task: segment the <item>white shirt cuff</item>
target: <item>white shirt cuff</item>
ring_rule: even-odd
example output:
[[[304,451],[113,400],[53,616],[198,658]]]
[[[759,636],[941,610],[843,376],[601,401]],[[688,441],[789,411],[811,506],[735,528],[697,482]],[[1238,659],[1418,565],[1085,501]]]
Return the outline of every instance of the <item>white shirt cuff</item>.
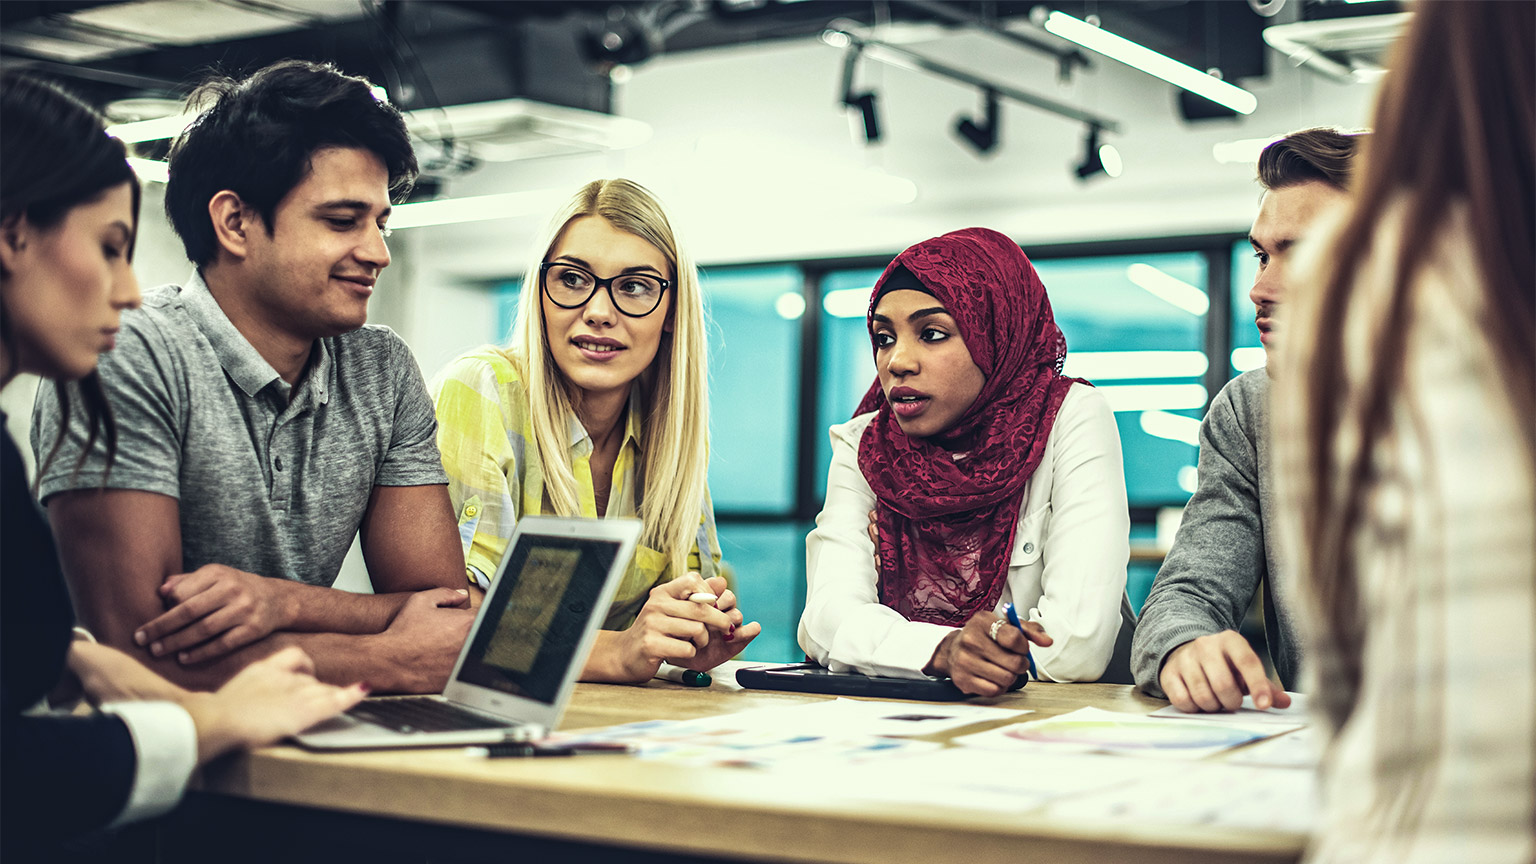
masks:
[[[118,716],[127,725],[134,743],[136,758],[134,778],[126,806],[110,826],[115,827],[164,814],[174,808],[180,800],[197,760],[197,729],[186,709],[172,702],[109,702],[101,706],[102,712]]]

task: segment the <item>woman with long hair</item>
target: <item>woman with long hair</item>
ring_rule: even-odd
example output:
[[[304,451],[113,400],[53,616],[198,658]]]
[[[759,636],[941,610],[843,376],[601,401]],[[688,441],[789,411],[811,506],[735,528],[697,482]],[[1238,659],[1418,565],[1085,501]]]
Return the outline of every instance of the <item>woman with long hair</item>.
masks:
[[[5,541],[0,556],[1,708],[0,849],[5,860],[56,860],[60,850],[88,832],[165,812],[177,802],[193,766],[232,749],[269,743],[327,718],[363,698],[362,687],[338,688],[316,682],[310,659],[298,648],[283,650],[245,669],[215,693],[188,693],[126,655],[88,639],[71,642],[73,613],[50,532],[30,494],[20,453],[9,435],[0,435],[0,483]],[[106,136],[101,119],[83,103],[39,79],[8,72],[0,78],[0,387],[26,372],[52,380],[90,419],[90,429],[114,448],[112,417],[94,373],[99,354],[111,348],[122,310],[139,305],[139,290],[131,267],[140,191],[120,142]],[[88,715],[29,711],[67,676],[102,710]]]
[[[645,188],[627,179],[588,182],[554,218],[539,241],[524,282],[510,347],[484,346],[452,362],[434,381],[441,452],[464,543],[468,579],[484,588],[495,572],[517,521],[524,514],[641,518],[641,546],[610,607],[582,678],[591,681],[636,681],[651,678],[664,661],[702,672],[734,656],[761,631],[757,623],[746,624],[720,570],[720,554],[707,486],[708,436],[706,325],[698,274],[661,202]],[[713,604],[689,598],[704,594],[716,595]]]
[[[1038,275],[1016,243],[995,231],[971,227],[920,243],[899,254],[876,283],[867,321],[878,375],[852,420],[831,429],[833,448],[826,503],[807,542],[807,604],[799,626],[799,644],[812,659],[835,670],[896,677],[947,676],[966,693],[995,696],[1034,666],[1039,678],[1057,681],[1095,680],[1105,672],[1117,636],[1126,577],[1129,519],[1117,427],[1107,401],[1092,385],[1061,375],[1067,348]],[[1011,602],[1015,619],[1001,617]]]
[[[1276,378],[1277,477],[1284,482],[1290,558],[1310,614],[1314,696],[1329,739],[1323,770],[1324,818],[1311,858],[1318,861],[1528,862],[1536,858],[1536,251],[1536,4],[1426,2],[1414,4],[1414,19],[1392,55],[1351,205],[1315,243],[1309,277],[1296,282],[1319,290],[1298,294]]]

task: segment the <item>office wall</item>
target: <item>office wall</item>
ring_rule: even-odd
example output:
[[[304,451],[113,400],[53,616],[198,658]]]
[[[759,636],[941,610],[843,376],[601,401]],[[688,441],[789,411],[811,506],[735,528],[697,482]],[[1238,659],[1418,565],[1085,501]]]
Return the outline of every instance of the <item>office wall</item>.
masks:
[[[697,259],[722,278],[706,280],[707,298],[717,315],[711,350],[720,362],[713,395],[717,461],[712,474],[723,511],[783,512],[782,516],[723,525],[722,539],[743,577],[744,602],[777,632],[754,654],[775,659],[793,654],[793,625],[803,593],[803,535],[809,526],[782,506],[797,480],[783,472],[825,470],[778,458],[750,465],[728,441],[762,428],[784,453],[793,448],[793,408],[800,347],[794,326],[766,312],[800,270],[736,269],[725,265],[889,255],[918,240],[967,225],[993,226],[1030,247],[1054,244],[1246,231],[1259,197],[1250,165],[1219,165],[1210,154],[1215,142],[1272,135],[1315,124],[1358,126],[1367,114],[1373,87],[1330,83],[1273,56],[1269,80],[1249,82],[1261,105],[1253,116],[1191,125],[1177,118],[1172,87],[1107,59],[1059,84],[1054,63],[980,34],[958,34],[907,46],[940,60],[1115,118],[1125,129],[1109,138],[1125,156],[1125,176],[1081,183],[1070,172],[1082,154],[1082,125],[1017,105],[1005,105],[1001,146],[988,158],[974,155],[950,131],[957,116],[977,110],[976,92],[917,72],[864,65],[859,86],[878,89],[886,140],[871,148],[855,137],[835,97],[844,55],[816,40],[788,41],[662,57],[640,67],[614,93],[617,111],[651,125],[651,141],[629,150],[493,164],[447,181],[448,196],[541,190],[544,212],[479,223],[401,230],[390,242],[394,262],[380,280],[371,319],[397,329],[412,347],[427,378],[458,353],[506,337],[507,283],[526,267],[530,243],[549,212],[582,183],[596,177],[629,176],[650,186],[665,198]],[[1059,271],[1047,279],[1058,300],[1075,351],[1166,343],[1167,309],[1141,314],[1090,270]],[[189,268],[161,213],[161,188],[151,185],[146,193],[136,269],[146,286],[183,279]],[[1132,490],[1178,487],[1178,469],[1193,462],[1193,448],[1164,440],[1168,453],[1127,462]],[[828,417],[850,410],[845,393],[867,374],[827,354],[821,373]],[[1234,279],[1233,344],[1245,347],[1244,290]],[[4,406],[24,436],[29,396],[13,387]],[[340,584],[366,587],[360,556],[353,554]],[[1247,274],[1241,248],[1233,252],[1238,280]],[[1131,440],[1139,427],[1123,414],[1122,435]],[[771,475],[749,484],[743,478],[763,469]],[[752,322],[781,321],[770,333]],[[1181,411],[1196,419],[1204,408]]]

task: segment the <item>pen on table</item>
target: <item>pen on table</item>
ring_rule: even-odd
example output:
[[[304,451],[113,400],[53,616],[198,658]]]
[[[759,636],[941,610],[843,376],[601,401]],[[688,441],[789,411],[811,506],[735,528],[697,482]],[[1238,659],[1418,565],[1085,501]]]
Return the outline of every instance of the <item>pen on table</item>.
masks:
[[[513,742],[465,748],[465,755],[474,758],[489,758],[558,757],[588,754],[625,754],[634,752],[634,746],[624,742],[596,741],[577,741],[565,745],[549,744],[534,742]]]
[[[706,687],[712,685],[712,679],[709,673],[679,667],[663,662],[658,669],[654,677],[693,687]]]
[[[1003,608],[1006,617],[1010,624],[1018,628],[1021,633],[1025,635],[1027,640],[1027,634],[1022,625],[1021,621],[1013,604],[1011,603],[1006,603]],[[1032,679],[1038,680],[1038,676],[1034,659],[1031,651],[1027,656],[1029,665],[1029,672]]]

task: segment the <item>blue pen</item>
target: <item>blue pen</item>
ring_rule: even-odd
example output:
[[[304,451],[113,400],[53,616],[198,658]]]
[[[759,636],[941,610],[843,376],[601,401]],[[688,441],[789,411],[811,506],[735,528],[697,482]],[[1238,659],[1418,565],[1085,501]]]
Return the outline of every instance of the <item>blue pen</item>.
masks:
[[[1005,603],[1003,609],[1005,616],[1009,623],[1018,628],[1021,633],[1027,636],[1015,608],[1012,603]],[[1038,676],[1034,659],[1031,652],[1028,656],[1030,677],[1038,681]]]

